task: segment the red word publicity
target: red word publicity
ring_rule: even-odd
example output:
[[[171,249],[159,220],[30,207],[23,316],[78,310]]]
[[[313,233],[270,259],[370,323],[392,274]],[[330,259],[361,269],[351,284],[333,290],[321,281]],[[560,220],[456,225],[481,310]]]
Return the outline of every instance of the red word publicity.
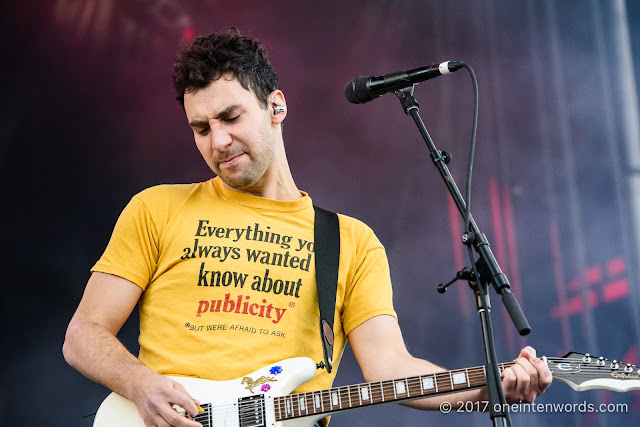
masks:
[[[227,293],[224,299],[210,300],[203,300],[199,301],[196,317],[201,317],[202,314],[208,312],[219,312],[243,314],[271,319],[273,324],[277,324],[282,318],[286,309],[275,307],[271,303],[267,304],[267,299],[262,299],[262,304],[254,303],[250,303],[251,296],[238,295],[236,298],[232,298],[230,293]]]

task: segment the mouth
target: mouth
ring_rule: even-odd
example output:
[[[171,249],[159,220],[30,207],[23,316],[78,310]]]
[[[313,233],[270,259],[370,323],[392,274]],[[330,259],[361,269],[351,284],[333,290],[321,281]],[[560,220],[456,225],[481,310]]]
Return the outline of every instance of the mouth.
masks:
[[[225,159],[221,161],[218,161],[218,166],[222,168],[223,167],[229,167],[233,166],[239,162],[241,157],[246,153],[242,152],[230,156]]]

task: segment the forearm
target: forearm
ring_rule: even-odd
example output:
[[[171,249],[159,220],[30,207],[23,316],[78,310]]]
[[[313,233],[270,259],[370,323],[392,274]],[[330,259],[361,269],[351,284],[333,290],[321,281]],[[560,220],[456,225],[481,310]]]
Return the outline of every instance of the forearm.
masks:
[[[66,360],[70,365],[91,380],[106,387],[115,392],[133,400],[133,387],[143,377],[154,373],[147,367],[122,344],[113,333],[100,324],[89,321],[72,321],[68,328],[63,347],[63,353]]]
[[[402,356],[402,362],[398,363],[391,360],[387,363],[382,363],[377,366],[384,366],[384,370],[378,370],[367,375],[366,381],[378,381],[410,377],[420,375],[426,375],[444,371],[445,369],[428,361],[407,355]],[[478,390],[474,389],[455,393],[404,402],[401,403],[405,406],[423,410],[439,410],[443,402],[450,402],[453,407],[460,402],[479,402],[486,399],[486,394],[485,389]],[[483,406],[479,406],[481,410]]]
[[[377,316],[363,323],[350,332],[349,337],[353,351],[367,381],[373,382],[424,375],[445,371],[445,369],[430,362],[411,356],[404,344],[397,320],[389,316]],[[508,403],[522,402],[531,403],[551,384],[552,374],[544,361],[536,357],[535,349],[526,346],[512,365],[502,371],[502,387]],[[481,402],[487,401],[486,387],[443,396],[433,397],[405,403],[408,406],[420,409],[438,410],[442,402],[447,401],[454,407],[460,407],[458,402],[471,402],[474,409],[485,410],[487,405]]]
[[[487,406],[484,402],[486,401],[486,389],[483,388],[454,393],[401,403],[405,406],[423,410],[441,410],[443,402],[449,402],[448,408],[458,408],[462,407],[480,411],[486,410]]]

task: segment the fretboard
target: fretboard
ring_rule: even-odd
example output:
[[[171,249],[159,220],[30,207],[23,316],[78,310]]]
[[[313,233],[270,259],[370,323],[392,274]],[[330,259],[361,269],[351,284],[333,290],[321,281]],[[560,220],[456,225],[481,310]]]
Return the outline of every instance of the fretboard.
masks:
[[[405,378],[337,387],[329,389],[288,395],[274,398],[276,421],[281,421],[313,415],[334,413],[362,407],[415,399],[483,387],[486,383],[485,378],[485,366],[476,367]],[[501,371],[515,362],[499,363]]]

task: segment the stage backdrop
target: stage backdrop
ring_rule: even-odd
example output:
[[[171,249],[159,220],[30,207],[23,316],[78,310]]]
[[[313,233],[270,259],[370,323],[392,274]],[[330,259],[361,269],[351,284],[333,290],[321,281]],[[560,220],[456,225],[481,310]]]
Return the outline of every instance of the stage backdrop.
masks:
[[[474,68],[479,82],[480,108],[471,200],[473,216],[486,235],[531,324],[530,336],[518,336],[492,290],[493,315],[499,360],[511,360],[526,343],[548,356],[561,356],[571,349],[637,364],[640,320],[638,277],[638,192],[634,190],[638,143],[637,87],[640,52],[640,6],[639,2],[566,0],[301,1],[145,0],[30,0],[3,3],[1,17],[0,175],[3,183],[0,316],[2,320],[0,425],[92,425],[91,415],[108,392],[67,366],[60,352],[66,327],[79,301],[91,267],[102,253],[119,212],[136,192],[154,184],[202,181],[212,176],[195,148],[184,114],[174,99],[168,78],[178,44],[198,36],[233,26],[265,42],[289,105],[283,135],[296,182],[321,206],[362,219],[374,229],[388,251],[394,285],[394,301],[410,352],[450,368],[483,365],[481,337],[471,291],[461,282],[441,296],[435,289],[469,262],[458,240],[463,227],[415,126],[391,93],[364,105],[350,105],[343,96],[344,85],[356,76],[384,74],[450,60],[464,61]],[[451,152],[450,170],[464,193],[472,124],[473,96],[470,75],[463,69],[452,75],[421,83],[415,90],[422,116],[438,148]],[[639,393],[575,392],[558,381],[537,402],[562,405],[512,417],[516,425],[635,425],[640,407]],[[335,415],[332,426],[488,424],[488,414],[424,413],[395,405]],[[360,382],[362,377],[353,357],[348,351],[338,374],[337,384]],[[120,333],[127,347],[136,352],[136,315]],[[606,412],[583,413],[582,408],[610,404]]]

